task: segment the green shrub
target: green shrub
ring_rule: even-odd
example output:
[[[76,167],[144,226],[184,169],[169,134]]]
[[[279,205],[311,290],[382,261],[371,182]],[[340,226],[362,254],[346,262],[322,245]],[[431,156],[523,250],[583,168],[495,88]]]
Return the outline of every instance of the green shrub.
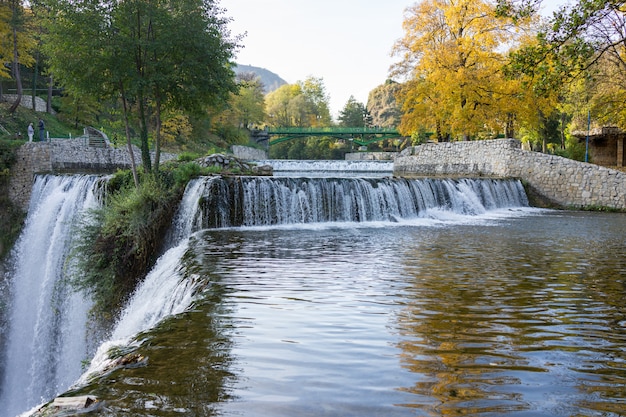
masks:
[[[111,178],[105,205],[101,208],[93,211],[91,218],[82,223],[78,231],[78,242],[73,253],[81,273],[75,274],[71,282],[75,288],[86,291],[92,295],[95,305],[92,312],[97,319],[104,324],[110,322],[116,315],[155,261],[185,186],[174,181],[160,181],[149,175],[144,174],[139,189],[129,185],[129,173],[120,172]]]
[[[175,211],[182,197],[185,187],[190,180],[199,176],[219,172],[219,168],[203,168],[195,162],[170,162],[163,164],[158,174],[139,173],[140,187],[135,188],[131,171],[119,171],[108,180],[103,207],[92,211],[92,215],[80,224],[76,232],[79,240],[73,251],[73,263],[81,273],[72,274],[71,283],[76,289],[85,291],[91,295],[95,304],[91,314],[104,326],[112,322],[136,287],[153,265],[160,251]]]
[[[173,176],[175,181],[179,184],[185,184],[192,179],[205,174],[206,172],[200,165],[194,162],[188,162],[177,167],[177,169],[173,171]]]
[[[183,152],[178,155],[178,158],[177,158],[179,162],[187,162],[192,161],[200,157],[200,155],[196,153],[190,152]]]

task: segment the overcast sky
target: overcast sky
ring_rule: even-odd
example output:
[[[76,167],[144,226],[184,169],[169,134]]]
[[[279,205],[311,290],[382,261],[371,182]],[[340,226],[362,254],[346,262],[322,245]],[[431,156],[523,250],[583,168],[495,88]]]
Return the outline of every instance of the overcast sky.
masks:
[[[246,33],[241,43],[245,46],[237,53],[236,63],[261,67],[272,71],[291,84],[311,76],[322,78],[330,99],[331,113],[335,117],[352,95],[361,103],[366,104],[369,92],[389,78],[389,67],[399,59],[390,55],[394,42],[403,36],[402,26],[404,9],[415,2],[404,0],[221,0],[220,6],[226,9],[225,15],[233,19],[229,26],[233,35]],[[563,4],[567,0],[544,0],[545,7],[552,9],[554,4]]]

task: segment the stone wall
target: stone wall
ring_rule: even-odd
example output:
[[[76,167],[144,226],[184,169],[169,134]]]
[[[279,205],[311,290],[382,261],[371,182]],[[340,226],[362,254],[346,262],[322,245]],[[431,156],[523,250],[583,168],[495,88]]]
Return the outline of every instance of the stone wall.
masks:
[[[591,164],[579,162],[556,156],[522,150],[520,142],[513,139],[442,143],[431,143],[405,149],[394,161],[394,174],[399,176],[494,177],[519,178],[541,196],[560,206],[571,208],[595,208],[602,207],[621,210],[626,210],[626,173]]]
[[[27,210],[30,198],[34,175],[37,172],[51,172],[50,146],[45,143],[38,143],[34,142],[25,144],[17,150],[17,156],[16,161],[11,170],[11,174],[9,182],[9,198],[17,205],[25,211]]]
[[[397,153],[395,152],[353,152],[345,154],[345,160],[352,161],[358,161],[379,160],[392,160],[396,157]]]
[[[251,161],[260,160],[264,160],[268,159],[267,152],[264,150],[247,146],[237,145],[232,145],[231,150],[236,158],[243,160]]]
[[[47,104],[46,101],[39,97],[35,97],[35,111],[40,112],[46,112],[47,108]],[[20,106],[32,109],[33,105],[32,104],[32,95],[22,95],[20,103]],[[2,98],[9,103],[13,103],[17,98],[17,94],[3,94]]]
[[[94,173],[101,174],[112,173],[119,169],[126,169],[131,167],[130,155],[127,148],[97,147],[89,146],[87,138],[78,138],[74,139],[53,139],[49,142],[27,142],[18,149],[16,162],[12,168],[9,183],[9,198],[25,211],[28,207],[32,186],[35,174],[62,173]],[[141,151],[134,146],[133,153],[137,165],[141,165]],[[174,158],[175,155],[161,153],[161,163]]]

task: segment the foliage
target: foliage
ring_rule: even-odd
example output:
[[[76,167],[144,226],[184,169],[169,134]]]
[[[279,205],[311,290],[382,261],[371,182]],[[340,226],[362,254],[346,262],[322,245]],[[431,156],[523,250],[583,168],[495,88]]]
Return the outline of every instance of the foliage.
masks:
[[[509,81],[504,78],[501,69],[506,57],[500,52],[514,39],[512,22],[508,19],[500,19],[495,16],[495,7],[487,1],[459,0],[424,0],[408,8],[404,22],[405,36],[394,46],[394,53],[402,58],[394,67],[394,73],[407,78],[399,97],[404,112],[399,130],[408,135],[422,127],[435,131],[439,140],[444,140],[447,136],[468,138],[481,132],[497,118],[495,111],[499,109],[502,102],[501,98],[509,95]]]
[[[95,304],[92,313],[104,323],[109,322],[119,311],[138,283],[153,264],[172,220],[173,215],[188,181],[192,178],[205,173],[198,165],[192,162],[177,164],[164,164],[158,175],[162,178],[156,179],[151,175],[143,174],[139,188],[135,187],[131,171],[119,171],[107,182],[107,192],[104,206],[94,211],[77,229],[78,241],[73,253],[76,264],[82,272],[73,276],[71,284],[78,290],[84,290],[92,296]]]
[[[567,134],[566,140],[565,149],[556,149],[554,153],[557,155],[567,158],[579,161],[584,161],[586,152],[586,146],[584,142],[582,142],[576,137]]]
[[[189,117],[180,110],[170,110],[164,114],[162,126],[162,135],[163,145],[165,146],[176,143],[182,144],[191,140],[193,133],[193,127],[189,119]]]
[[[369,114],[364,104],[357,102],[353,96],[351,96],[347,102],[344,107],[341,111],[338,118],[340,126],[349,127],[365,127],[369,119],[370,119]]]
[[[90,95],[101,100],[120,97],[127,140],[130,144],[130,113],[134,115],[140,140],[144,170],[151,171],[151,160],[149,154],[149,127],[153,126],[157,168],[159,159],[162,113],[169,109],[182,109],[189,112],[199,112],[208,105],[224,102],[230,92],[235,90],[234,76],[231,61],[237,41],[227,39],[225,27],[227,19],[222,18],[213,0],[182,0],[177,2],[137,0],[113,3],[88,0],[44,0],[43,4],[48,12],[44,48],[49,57],[51,69],[58,81],[69,91],[77,96]]]
[[[90,126],[96,123],[100,111],[99,102],[88,96],[77,97],[70,94],[60,97],[59,104],[59,119],[72,125],[75,130],[82,126]]]
[[[401,117],[401,109],[396,99],[396,95],[402,85],[392,80],[387,80],[384,84],[377,87],[371,91],[368,96],[367,111],[371,118],[370,125],[384,127],[388,127],[395,128],[399,125]]]
[[[18,107],[22,97],[23,92],[22,85],[22,77],[20,71],[22,65],[31,66],[35,63],[34,50],[36,49],[37,41],[34,35],[32,11],[24,7],[21,0],[8,0],[0,3],[0,47],[0,59],[3,65],[0,65],[0,77],[6,77],[9,75],[8,71],[9,65],[11,70],[10,76],[15,80],[17,98],[11,106],[9,112],[14,113]]]
[[[539,31],[534,41],[527,44],[511,55],[510,72],[522,74],[533,82],[527,85],[539,93],[554,91],[559,91],[568,96],[564,107],[574,112],[574,121],[585,118],[590,111],[600,123],[626,128],[626,117],[623,104],[626,97],[626,2],[619,0],[602,1],[596,0],[581,0],[568,7],[566,6],[560,8]],[[522,6],[511,0],[501,0],[499,6],[502,13],[517,16],[523,13],[531,13],[536,4],[526,4]],[[575,92],[563,91],[564,87],[571,87]]]
[[[260,79],[252,74],[244,73],[238,75],[237,79],[238,83],[238,92],[232,93],[228,103],[228,107],[225,111],[222,116],[230,125],[246,129],[262,124],[265,117],[264,87]]]
[[[350,144],[346,141],[341,141],[331,137],[320,137],[318,138],[300,139],[279,143],[270,147],[270,158],[277,159],[314,160],[328,159],[331,160],[340,160],[345,159],[345,154],[351,151]]]
[[[326,93],[322,78],[309,77],[305,80],[297,83],[284,85],[266,96],[266,103],[267,121],[269,125],[285,127],[319,127],[330,126],[331,122],[331,118],[329,108],[329,99]]]

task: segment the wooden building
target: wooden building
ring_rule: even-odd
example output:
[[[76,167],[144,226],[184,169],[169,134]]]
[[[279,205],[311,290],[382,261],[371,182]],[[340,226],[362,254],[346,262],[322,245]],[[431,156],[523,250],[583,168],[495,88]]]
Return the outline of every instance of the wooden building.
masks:
[[[626,136],[626,132],[616,127],[603,127],[601,128],[595,128],[589,131],[589,162],[599,165],[609,167],[616,167],[621,168],[625,166],[626,157],[626,150],[624,144]],[[587,131],[576,131],[571,134],[576,137],[584,144],[587,139]]]

